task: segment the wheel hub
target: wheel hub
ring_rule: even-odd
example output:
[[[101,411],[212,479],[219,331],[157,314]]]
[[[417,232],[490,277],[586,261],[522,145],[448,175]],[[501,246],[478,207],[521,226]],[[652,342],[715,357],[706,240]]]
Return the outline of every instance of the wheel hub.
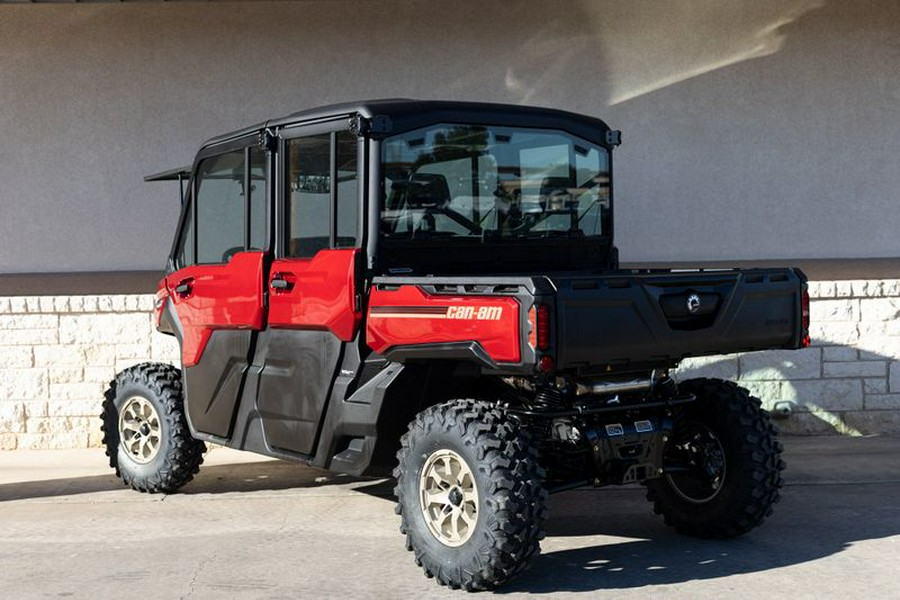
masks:
[[[419,484],[421,509],[427,526],[436,539],[445,545],[452,547],[460,546],[470,539],[475,529],[478,515],[478,493],[472,470],[461,456],[452,450],[442,449],[431,454],[427,459],[421,473]]]
[[[692,423],[681,443],[677,444],[676,448],[684,458],[688,467],[687,471],[666,475],[673,490],[681,497],[689,502],[698,504],[708,502],[717,496],[721,489],[726,475],[726,461],[724,449],[720,441],[710,428],[700,423]]]
[[[137,463],[145,464],[153,460],[159,452],[162,437],[160,418],[154,406],[145,398],[141,396],[132,396],[126,400],[120,411],[118,427],[121,447],[128,456]]]

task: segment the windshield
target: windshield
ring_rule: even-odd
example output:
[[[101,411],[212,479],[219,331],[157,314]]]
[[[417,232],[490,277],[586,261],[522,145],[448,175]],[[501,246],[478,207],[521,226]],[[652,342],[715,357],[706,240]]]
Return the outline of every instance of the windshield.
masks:
[[[561,131],[495,126],[441,124],[393,136],[384,140],[382,154],[383,192],[381,208],[381,232],[384,239],[409,240],[451,239],[493,241],[542,238],[599,238],[607,233],[610,205],[610,180],[608,152],[605,148]]]

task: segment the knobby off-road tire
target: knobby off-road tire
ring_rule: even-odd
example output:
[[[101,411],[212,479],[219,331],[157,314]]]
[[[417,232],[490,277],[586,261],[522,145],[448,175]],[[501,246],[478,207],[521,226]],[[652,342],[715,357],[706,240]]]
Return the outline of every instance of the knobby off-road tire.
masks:
[[[666,523],[681,533],[704,538],[725,538],[738,536],[761,524],[772,512],[772,505],[779,500],[782,483],[781,471],[786,467],[781,457],[782,447],[776,438],[777,433],[766,412],[760,408],[760,400],[732,382],[713,379],[695,379],[681,383],[678,390],[696,395],[696,401],[686,406],[676,417],[675,430],[666,450],[666,464],[690,464],[689,472],[667,474],[647,482],[647,497],[653,504],[655,513],[662,515]]]
[[[397,480],[395,492],[399,502],[396,511],[401,517],[401,532],[406,535],[407,549],[414,552],[416,563],[441,584],[472,591],[494,588],[524,570],[539,553],[547,494],[543,487],[544,472],[538,463],[538,454],[530,434],[503,410],[486,401],[454,400],[427,409],[417,415],[402,438],[394,475]]]
[[[106,392],[101,416],[105,447],[110,464],[124,483],[141,492],[170,493],[189,482],[198,471],[206,448],[204,443],[191,437],[184,412],[181,371],[167,364],[143,363],[119,373]]]

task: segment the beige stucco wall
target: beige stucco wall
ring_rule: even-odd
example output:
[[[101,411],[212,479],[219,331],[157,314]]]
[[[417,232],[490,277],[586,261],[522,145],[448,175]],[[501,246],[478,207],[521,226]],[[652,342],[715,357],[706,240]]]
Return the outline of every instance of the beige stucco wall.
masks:
[[[357,98],[400,96],[498,101],[553,106],[598,115],[624,131],[624,144],[617,155],[618,240],[624,261],[900,257],[895,214],[900,195],[900,4],[891,0],[695,0],[674,2],[595,0],[485,2],[481,0],[313,0],[300,2],[0,5],[0,240],[0,273],[161,268],[178,212],[173,184],[144,184],[141,176],[189,162],[201,141],[215,134],[314,105]]]

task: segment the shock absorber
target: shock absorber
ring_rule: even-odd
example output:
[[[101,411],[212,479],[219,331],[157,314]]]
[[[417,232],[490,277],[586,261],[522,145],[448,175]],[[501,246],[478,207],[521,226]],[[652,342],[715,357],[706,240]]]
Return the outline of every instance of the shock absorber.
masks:
[[[542,410],[549,410],[560,409],[564,407],[562,395],[559,390],[546,386],[539,387],[535,394],[534,403],[535,409]]]

